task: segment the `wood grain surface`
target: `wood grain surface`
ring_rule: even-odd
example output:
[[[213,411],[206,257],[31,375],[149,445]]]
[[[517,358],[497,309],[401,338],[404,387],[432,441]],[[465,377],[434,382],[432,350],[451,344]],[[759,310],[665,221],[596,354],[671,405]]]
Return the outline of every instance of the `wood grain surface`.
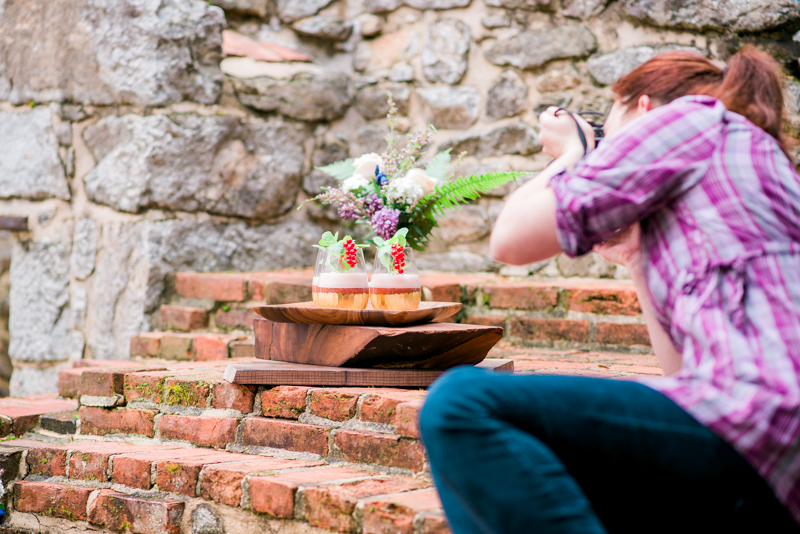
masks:
[[[229,382],[246,385],[289,385],[304,386],[397,387],[410,388],[427,387],[442,374],[445,370],[379,369],[363,369],[319,366],[273,361],[264,361],[246,364],[231,364],[227,366],[223,377]],[[487,359],[479,363],[476,367],[499,372],[513,372],[514,368],[513,361],[504,359]]]
[[[439,319],[450,317],[460,311],[462,304],[447,302],[421,302],[418,310],[393,311],[376,310],[372,309],[356,310],[316,307],[312,301],[290,304],[252,307],[254,311],[263,318],[276,322],[287,323],[311,324],[348,325],[377,326],[398,326],[430,322]]]
[[[429,369],[445,369],[459,365],[474,365],[483,360],[489,351],[502,337],[503,329],[499,327],[448,323],[436,323],[397,327],[305,324],[280,323],[257,318],[254,323],[255,335],[255,356],[260,359],[336,367]]]

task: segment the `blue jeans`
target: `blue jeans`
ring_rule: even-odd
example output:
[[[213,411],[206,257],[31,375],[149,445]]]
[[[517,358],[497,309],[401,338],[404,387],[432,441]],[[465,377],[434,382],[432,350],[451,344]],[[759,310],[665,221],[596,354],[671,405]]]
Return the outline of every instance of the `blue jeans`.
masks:
[[[563,376],[512,376],[464,367],[450,371],[433,385],[421,414],[421,434],[429,455],[433,477],[454,534],[571,533],[589,534],[612,533],[769,533],[800,532],[800,528],[761,477],[731,446],[704,427],[664,395],[640,384],[625,381]]]

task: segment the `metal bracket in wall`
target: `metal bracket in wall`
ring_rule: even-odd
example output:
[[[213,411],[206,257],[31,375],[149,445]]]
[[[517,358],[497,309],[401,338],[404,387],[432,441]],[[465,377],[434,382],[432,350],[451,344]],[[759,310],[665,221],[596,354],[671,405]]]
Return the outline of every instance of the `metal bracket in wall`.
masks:
[[[0,230],[15,231],[20,232],[24,232],[28,231],[28,217],[10,216],[0,216]]]

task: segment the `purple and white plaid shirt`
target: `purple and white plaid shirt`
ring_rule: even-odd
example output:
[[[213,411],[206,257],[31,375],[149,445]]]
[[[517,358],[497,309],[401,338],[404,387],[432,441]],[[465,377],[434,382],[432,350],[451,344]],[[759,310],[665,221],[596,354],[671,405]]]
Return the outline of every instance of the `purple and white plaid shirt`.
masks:
[[[700,422],[730,443],[754,466],[796,518],[800,522],[800,254],[800,177],[775,140],[768,134],[712,97],[689,95],[644,114],[569,171],[556,176],[549,182],[557,200],[558,240],[567,255],[582,255],[620,229],[641,220],[646,278],[658,319],[684,357],[681,369],[672,376],[641,381],[669,397]]]

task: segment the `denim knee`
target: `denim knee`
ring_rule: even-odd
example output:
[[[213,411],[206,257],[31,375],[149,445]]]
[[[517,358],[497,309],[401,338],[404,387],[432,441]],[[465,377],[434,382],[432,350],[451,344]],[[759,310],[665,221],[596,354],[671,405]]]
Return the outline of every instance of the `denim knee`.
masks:
[[[432,385],[420,414],[420,430],[423,441],[429,439],[438,434],[449,424],[453,424],[460,419],[470,419],[474,417],[476,409],[473,405],[475,391],[479,389],[477,384],[487,376],[487,372],[473,367],[460,367],[447,372]]]

